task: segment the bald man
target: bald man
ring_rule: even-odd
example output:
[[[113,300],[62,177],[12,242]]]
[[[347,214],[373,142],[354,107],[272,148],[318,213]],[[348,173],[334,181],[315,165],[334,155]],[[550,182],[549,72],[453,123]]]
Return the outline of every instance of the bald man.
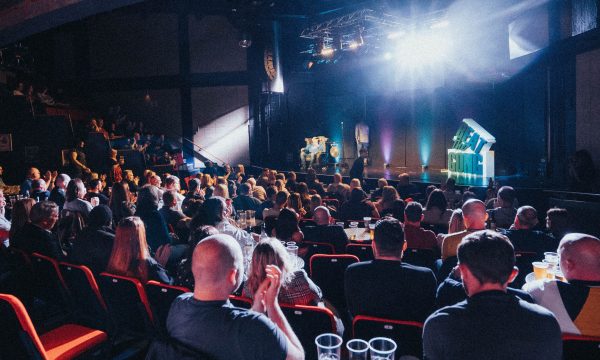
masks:
[[[458,246],[464,237],[476,231],[483,230],[485,229],[486,223],[488,216],[485,204],[481,201],[477,199],[470,199],[464,203],[462,207],[463,217],[463,221],[465,226],[465,230],[450,234],[444,236],[442,242],[442,260],[445,260],[446,258],[456,256]]]
[[[508,237],[513,245],[516,252],[533,252],[537,253],[539,258],[543,258],[543,253],[549,251],[554,251],[558,246],[558,242],[553,238],[542,231],[536,229],[539,222],[536,209],[530,206],[522,206],[517,211],[514,221],[509,230],[502,230],[501,232]]]
[[[317,226],[306,226],[303,230],[306,242],[307,241],[329,243],[334,246],[336,253],[345,253],[345,248],[348,243],[348,239],[347,235],[343,229],[343,227],[333,223],[333,219],[328,208],[324,206],[319,206],[314,209],[313,220]]]
[[[567,282],[555,280],[539,280],[525,285],[524,289],[533,297],[534,301],[552,311],[558,320],[563,333],[568,333],[592,336],[600,336],[600,239],[590,235],[578,233],[572,233],[564,236],[558,248],[558,253],[560,257],[560,267]]]
[[[267,278],[259,287],[254,297],[254,303],[251,310],[233,307],[228,298],[241,284],[244,272],[242,251],[235,239],[228,235],[220,234],[207,237],[196,246],[193,254],[192,267],[195,283],[194,292],[181,295],[172,304],[167,321],[167,329],[170,337],[215,359],[304,359],[303,348],[287,321],[278,304],[277,297],[281,284],[281,271],[275,266],[266,266]]]

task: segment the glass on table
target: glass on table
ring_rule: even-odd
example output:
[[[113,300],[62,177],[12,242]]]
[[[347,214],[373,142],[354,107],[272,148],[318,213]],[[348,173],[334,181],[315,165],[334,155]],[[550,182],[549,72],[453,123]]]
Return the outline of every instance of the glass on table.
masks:
[[[549,264],[544,262],[533,262],[532,264],[534,272],[535,278],[537,280],[543,279],[547,277],[547,273]]]
[[[369,224],[369,225],[370,239],[372,240],[374,239],[374,235],[375,227],[376,224]]]
[[[372,219],[371,217],[363,217],[364,224],[365,228],[369,228],[370,223]]]
[[[358,222],[354,221],[349,223],[349,228],[350,228],[354,229],[358,227]]]
[[[383,337],[377,337],[369,340],[370,358],[372,360],[394,360],[395,352],[397,347],[396,343],[392,339]]]
[[[290,256],[295,257],[299,256],[298,255],[298,251],[299,247],[294,243],[294,245],[286,245],[287,252],[288,252]]]
[[[246,210],[246,216],[248,224],[248,226],[255,226],[256,222],[255,221],[255,211],[253,210]]]
[[[242,211],[238,212],[238,224],[241,229],[245,228],[247,224],[247,215],[245,211]]]
[[[348,351],[349,356],[349,360],[367,360],[368,356],[369,344],[368,342],[360,339],[353,339],[347,342],[346,347]]]
[[[346,224],[342,221],[340,222],[336,222],[336,225],[341,226],[343,229],[345,225]]]
[[[315,341],[317,348],[318,360],[340,360],[341,346],[343,342],[342,338],[336,334],[330,333],[325,333],[316,337]]]

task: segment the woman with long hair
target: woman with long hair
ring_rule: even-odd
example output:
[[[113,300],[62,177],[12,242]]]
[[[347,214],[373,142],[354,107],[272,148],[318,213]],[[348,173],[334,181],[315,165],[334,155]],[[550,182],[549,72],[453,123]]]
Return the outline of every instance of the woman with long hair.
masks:
[[[280,211],[275,228],[275,234],[277,238],[282,241],[288,242],[292,241],[298,243],[302,242],[304,236],[299,226],[298,215],[293,209],[285,208]]]
[[[282,270],[281,287],[278,297],[279,302],[292,305],[316,305],[321,301],[322,295],[321,289],[310,279],[304,270],[295,268],[284,246],[277,239],[267,238],[260,241],[256,246],[253,252],[248,278],[245,284],[242,295],[247,297],[252,298],[262,282],[266,279],[266,269],[267,265],[276,265]]]
[[[117,224],[124,218],[135,214],[135,204],[131,202],[131,194],[129,190],[129,186],[127,182],[118,182],[113,185],[109,202],[109,206],[112,212],[113,216],[113,224]]]
[[[427,201],[423,214],[424,216],[423,223],[435,225],[440,225],[447,226],[449,222],[450,218],[452,214],[452,210],[448,208],[446,197],[444,195],[443,191],[439,189],[434,189],[430,194]]]
[[[365,217],[379,218],[380,216],[375,206],[372,202],[368,200],[366,193],[360,188],[356,188],[351,191],[350,195],[350,199],[341,206],[340,214],[340,218],[344,220],[361,220]]]
[[[160,197],[160,191],[156,186],[148,185],[144,185],[138,192],[138,196],[136,206],[136,216],[139,216],[145,226],[148,237],[147,241],[151,248],[153,253],[162,245],[171,243],[171,237],[165,220],[158,210],[158,208]]]
[[[310,207],[310,200],[311,196],[307,185],[305,182],[301,182],[297,184],[296,188],[297,192],[300,196],[302,203],[304,207]]]
[[[30,215],[31,209],[36,202],[33,198],[26,198],[24,199],[18,200],[14,203],[11,214],[11,226],[9,232],[9,239],[13,238],[16,233],[23,228],[24,225],[30,222]]]
[[[292,193],[291,193],[288,199],[288,207],[294,210],[300,217],[304,217],[307,213],[307,210],[305,209],[299,193],[294,192]]]
[[[144,283],[149,280],[156,280],[165,283],[171,284],[172,280],[156,260],[151,257],[146,239],[146,232],[144,224],[140,218],[135,216],[130,216],[121,220],[117,227],[113,247],[106,271],[112,274],[137,278]]]
[[[383,217],[383,213],[388,214],[392,208],[396,200],[400,199],[399,195],[397,191],[394,187],[390,186],[384,186],[381,193],[381,198],[375,204],[377,210]],[[397,219],[402,221],[404,219]]]
[[[214,190],[214,181],[210,174],[201,174],[199,178],[200,182],[200,189],[204,191],[205,197],[207,199],[211,197]]]

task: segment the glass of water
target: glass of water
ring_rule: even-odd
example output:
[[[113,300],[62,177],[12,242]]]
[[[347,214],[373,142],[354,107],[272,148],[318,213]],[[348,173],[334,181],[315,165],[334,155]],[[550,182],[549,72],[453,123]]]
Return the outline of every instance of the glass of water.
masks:
[[[341,346],[343,342],[342,338],[336,334],[330,333],[325,333],[316,337],[315,341],[317,348],[318,356],[318,360],[340,360]]]
[[[395,353],[397,346],[395,342],[392,339],[383,337],[375,337],[377,338],[372,338],[369,342],[370,356],[371,360],[394,360]]]
[[[353,339],[347,342],[346,347],[348,351],[349,356],[349,360],[367,360],[368,358],[369,343],[363,340],[359,339]]]

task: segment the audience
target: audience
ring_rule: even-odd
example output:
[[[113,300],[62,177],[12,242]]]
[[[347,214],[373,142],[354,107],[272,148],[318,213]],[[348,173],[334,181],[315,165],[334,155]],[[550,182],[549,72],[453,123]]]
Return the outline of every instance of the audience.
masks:
[[[441,256],[442,260],[456,256],[458,246],[463,238],[472,233],[480,230],[484,230],[488,215],[486,211],[485,205],[482,201],[475,199],[471,199],[464,203],[462,207],[463,221],[465,226],[465,230],[459,232],[446,234],[442,239],[442,249]]]
[[[252,299],[259,287],[267,277],[266,269],[268,265],[273,265],[278,267],[281,271],[281,289],[278,295],[279,302],[283,304],[296,305],[317,305],[322,299],[322,293],[320,288],[311,280],[303,269],[296,268],[285,247],[277,239],[267,238],[260,241],[254,249],[247,281],[245,283],[242,295]]]
[[[68,254],[68,258],[71,262],[88,266],[96,275],[106,270],[111,253],[113,248],[115,235],[112,226],[113,215],[109,207],[105,205],[98,205],[90,212],[87,227],[80,232]]]
[[[400,198],[404,200],[418,193],[418,189],[414,184],[410,183],[410,177],[408,173],[403,173],[399,175],[398,180],[397,190],[399,194]]]
[[[516,200],[516,192],[511,186],[503,186],[498,190],[497,197],[495,200],[495,204],[493,209],[489,211],[491,223],[494,223],[497,228],[509,228],[513,222],[516,215],[517,210],[514,205]]]
[[[258,211],[261,205],[261,201],[251,195],[250,185],[245,183],[240,185],[238,190],[239,192],[238,196],[233,199],[233,205],[237,211],[244,211],[249,210]]]
[[[298,215],[293,209],[283,208],[279,214],[275,228],[275,237],[280,240],[286,242],[291,242],[302,243],[304,236],[299,226]]]
[[[11,223],[5,216],[5,212],[6,202],[4,194],[2,189],[0,189],[0,241],[0,245],[8,246],[9,233],[11,228]]]
[[[537,210],[530,206],[522,206],[517,211],[514,221],[509,230],[502,231],[503,234],[508,237],[516,252],[532,252],[537,253],[539,259],[543,258],[544,251],[555,251],[558,246],[558,242],[554,238],[539,230],[535,230],[538,224]]]
[[[167,329],[170,337],[213,358],[232,359],[280,359],[297,360],[304,359],[303,348],[279,307],[278,298],[282,280],[282,272],[277,266],[269,265],[265,270],[266,278],[259,286],[254,296],[252,311],[233,307],[228,300],[229,295],[241,286],[244,274],[242,250],[230,236],[221,234],[207,237],[196,246],[193,255],[192,266],[195,282],[194,292],[182,295],[173,302],[167,321]]]
[[[194,279],[192,271],[192,259],[195,248],[200,241],[209,236],[219,234],[218,230],[212,226],[203,225],[198,227],[192,231],[189,237],[187,250],[183,258],[177,266],[176,275],[174,279],[174,285],[181,286],[194,290]]]
[[[78,213],[82,215],[85,220],[89,214],[92,209],[92,205],[87,201],[83,199],[86,193],[86,189],[84,184],[82,180],[78,178],[74,178],[68,183],[67,187],[65,199],[65,203],[62,209],[71,213]]]
[[[87,192],[84,197],[85,201],[91,202],[92,197],[97,197],[99,201],[99,204],[104,205],[108,205],[109,201],[108,197],[102,193],[103,187],[103,182],[99,179],[93,179],[89,181],[89,188]]]
[[[434,225],[440,225],[444,226],[448,225],[452,214],[452,210],[448,209],[448,205],[445,197],[443,192],[439,189],[433,190],[429,196],[423,212],[424,218],[423,223]]]
[[[328,243],[332,244],[334,246],[335,252],[340,254],[345,253],[348,242],[348,237],[342,226],[335,224],[328,208],[323,206],[319,206],[314,211],[313,216],[313,220],[316,226],[308,226],[303,229],[305,241]]]
[[[25,199],[17,200],[14,204],[12,208],[11,217],[11,225],[9,233],[9,238],[14,239],[16,235],[26,224],[30,223],[30,213],[32,208],[36,203],[35,199],[27,198]]]
[[[62,260],[65,256],[56,235],[51,231],[59,218],[58,206],[54,203],[49,201],[44,201],[34,204],[29,214],[30,222],[25,223],[21,229],[15,234],[11,235],[10,242],[11,246],[22,250],[29,254],[38,253],[56,259]]]
[[[365,217],[380,218],[379,214],[375,206],[367,197],[366,193],[360,188],[356,188],[351,191],[350,199],[341,206],[339,215],[341,220],[361,220]]]
[[[146,239],[146,231],[143,221],[137,216],[123,218],[116,228],[113,246],[106,270],[106,272],[117,275],[132,277],[137,278],[143,282],[150,280],[154,280],[169,284],[173,281],[159,263],[151,257]]]
[[[546,229],[553,238],[559,241],[567,234],[571,232],[571,227],[570,223],[569,214],[566,209],[559,208],[555,208],[549,209],[546,214]]]
[[[421,223],[424,217],[422,205],[417,202],[411,202],[406,205],[404,212],[404,230],[405,240],[408,248],[423,249],[433,249],[437,248],[437,241],[435,233],[430,230],[426,230],[421,227]]]
[[[259,239],[259,235],[241,229],[231,223],[227,217],[227,208],[225,199],[218,197],[212,197],[204,202],[201,210],[192,221],[193,226],[206,225],[214,226],[222,234],[228,235],[234,238],[238,243],[241,249],[245,248],[246,243],[253,243]]]
[[[159,211],[160,214],[165,221],[167,225],[171,229],[177,228],[179,221],[187,217],[179,210],[177,210],[177,201],[176,192],[173,190],[165,190],[162,195],[163,205]]]
[[[436,278],[430,269],[415,266],[402,262],[402,255],[406,247],[402,225],[398,220],[389,217],[379,220],[376,225],[373,246],[375,260],[353,264],[348,267],[345,274],[345,292],[348,309],[352,316],[365,315],[393,319],[418,321],[423,322],[434,308],[436,285]]]
[[[139,191],[136,206],[136,211],[135,215],[141,219],[145,227],[145,232],[147,235],[147,243],[150,247],[151,251],[154,252],[162,245],[169,244],[171,241],[171,237],[165,220],[158,211],[159,201],[159,189],[151,185],[145,185]]]
[[[67,174],[58,174],[55,180],[55,185],[50,194],[48,200],[56,203],[59,207],[59,211],[62,211],[64,204],[66,200],[66,189],[71,179]]]
[[[577,334],[591,336],[600,336],[600,241],[597,237],[580,233],[571,233],[563,237],[558,248],[558,252],[560,259],[560,268],[567,282],[556,280],[539,280],[527,284],[523,287],[533,298],[536,303],[550,310],[557,319],[563,333]]]
[[[538,305],[528,303],[506,292],[509,283],[517,274],[514,251],[512,246],[506,237],[492,231],[481,231],[466,236],[461,242],[458,248],[458,256],[460,273],[468,299],[452,306],[445,307],[432,314],[425,323],[423,331],[423,343],[424,357],[431,360],[443,359],[562,359],[562,344],[560,328],[552,313]]]
[[[283,191],[278,191],[275,196],[275,200],[272,208],[268,208],[263,210],[262,217],[264,219],[268,217],[278,217],[281,210],[286,207],[289,197],[288,193]]]

